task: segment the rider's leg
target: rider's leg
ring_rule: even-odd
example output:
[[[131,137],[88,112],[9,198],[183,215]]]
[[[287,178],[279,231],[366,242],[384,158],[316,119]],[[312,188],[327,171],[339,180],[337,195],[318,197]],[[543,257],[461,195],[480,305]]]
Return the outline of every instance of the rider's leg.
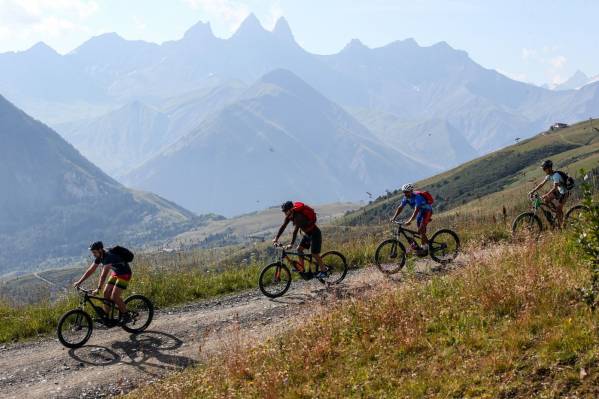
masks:
[[[112,296],[112,292],[114,288],[114,286],[112,283],[112,277],[110,277],[108,281],[105,285],[103,295],[106,300],[110,301]],[[110,310],[110,306],[109,304],[105,302],[102,307],[106,315],[109,316]]]
[[[124,289],[117,287],[119,286],[114,286],[112,293],[111,299],[116,305],[119,310],[120,314],[122,315],[126,313],[126,305],[122,299],[121,294],[123,290]]]
[[[311,246],[311,236],[307,234],[305,234],[302,239],[298,247],[298,252],[300,255],[298,261],[299,265],[301,266],[301,270],[299,270],[303,272],[306,271],[304,265],[305,264],[304,257],[302,256],[305,250],[308,250]]]
[[[315,226],[311,234],[311,252],[320,272],[326,272],[324,264],[321,256],[320,255],[322,247],[322,234],[320,229]]]
[[[564,206],[564,202],[562,202],[561,200],[555,205],[556,211],[557,226],[562,229],[564,216],[563,210]]]
[[[306,248],[304,248],[301,244],[297,249],[297,250],[299,254],[298,263],[300,270],[298,271],[303,272],[305,271],[304,263],[305,264],[303,255]]]
[[[427,235],[427,224],[431,221],[432,215],[432,211],[424,211],[419,214],[417,220],[418,232],[421,238],[421,242],[422,246],[421,251],[428,251],[429,241]]]

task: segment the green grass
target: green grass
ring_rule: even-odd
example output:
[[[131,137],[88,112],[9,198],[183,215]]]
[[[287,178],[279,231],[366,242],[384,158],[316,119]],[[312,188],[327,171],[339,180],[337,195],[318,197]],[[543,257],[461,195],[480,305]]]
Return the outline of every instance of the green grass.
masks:
[[[390,285],[370,296],[357,300],[338,303],[332,311],[303,324],[300,328],[251,348],[239,348],[209,363],[130,394],[131,398],[233,397],[238,398],[381,397],[406,398],[431,397],[596,397],[599,380],[599,341],[596,328],[598,319],[579,299],[577,288],[588,278],[585,266],[580,263],[578,251],[567,237],[555,235],[538,244],[520,247],[514,250],[502,245],[461,270],[426,281],[411,281],[401,286]],[[587,376],[581,379],[581,369]]]
[[[436,199],[435,210],[440,211],[452,210],[458,207],[469,206],[477,200],[488,207],[499,208],[503,206],[512,207],[514,200],[521,203],[526,200],[526,193],[536,185],[543,177],[539,165],[542,159],[552,158],[556,167],[575,176],[580,168],[588,170],[597,168],[599,161],[599,133],[591,127],[590,122],[586,121],[556,132],[547,132],[466,163],[446,172],[418,182],[417,187],[431,192]],[[397,206],[402,195],[401,191],[395,191],[377,199],[368,205],[347,215],[340,223],[353,225],[379,223],[386,220]]]

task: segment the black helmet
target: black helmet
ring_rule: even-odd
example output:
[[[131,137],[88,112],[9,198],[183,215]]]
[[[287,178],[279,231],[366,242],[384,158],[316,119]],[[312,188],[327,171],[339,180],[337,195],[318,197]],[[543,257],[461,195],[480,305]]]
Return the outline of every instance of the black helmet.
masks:
[[[284,212],[286,212],[292,209],[293,207],[293,202],[289,201],[285,201],[281,206],[281,210]]]
[[[552,168],[553,166],[553,162],[550,160],[546,160],[541,164],[541,168],[544,169]]]
[[[99,241],[92,243],[89,248],[89,250],[93,251],[96,250],[101,250],[105,247],[104,246],[102,241]]]

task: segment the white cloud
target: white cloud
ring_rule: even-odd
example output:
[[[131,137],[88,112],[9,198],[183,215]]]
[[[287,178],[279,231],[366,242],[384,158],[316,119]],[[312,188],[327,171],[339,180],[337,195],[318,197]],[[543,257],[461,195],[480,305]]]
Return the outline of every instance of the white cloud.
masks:
[[[567,58],[563,55],[559,55],[548,60],[548,63],[556,69],[561,69],[564,67],[567,62]]]
[[[236,30],[246,17],[250,14],[250,10],[246,5],[233,0],[184,0],[191,8],[203,11],[210,20],[215,19],[223,22],[226,26],[229,32]]]
[[[147,25],[143,18],[142,18],[138,16],[133,16],[133,24],[138,31],[143,31],[146,29]]]
[[[83,22],[100,8],[95,0],[0,0],[0,39],[9,40],[17,40],[33,42],[50,37],[58,37],[67,35],[77,31],[88,31]]]

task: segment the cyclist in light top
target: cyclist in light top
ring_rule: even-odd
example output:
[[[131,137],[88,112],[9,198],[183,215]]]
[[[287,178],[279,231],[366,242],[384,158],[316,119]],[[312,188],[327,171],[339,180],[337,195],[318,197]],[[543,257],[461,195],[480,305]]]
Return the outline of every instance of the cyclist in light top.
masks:
[[[433,212],[431,205],[425,196],[426,193],[414,192],[414,184],[406,184],[402,186],[402,191],[404,196],[391,221],[394,222],[404,209],[407,204],[414,210],[411,216],[404,224],[409,226],[416,217],[418,230],[421,237],[422,247],[416,250],[419,256],[424,256],[428,253],[429,241],[426,233],[428,223],[431,221]],[[431,196],[427,192],[426,195]]]
[[[563,221],[563,208],[568,197],[569,192],[566,187],[566,182],[561,173],[553,169],[553,162],[550,160],[546,160],[542,163],[541,167],[546,174],[546,178],[529,193],[530,197],[548,182],[551,182],[551,189],[545,194],[540,197],[547,204],[554,207],[556,211],[556,216],[558,224],[561,228]]]

